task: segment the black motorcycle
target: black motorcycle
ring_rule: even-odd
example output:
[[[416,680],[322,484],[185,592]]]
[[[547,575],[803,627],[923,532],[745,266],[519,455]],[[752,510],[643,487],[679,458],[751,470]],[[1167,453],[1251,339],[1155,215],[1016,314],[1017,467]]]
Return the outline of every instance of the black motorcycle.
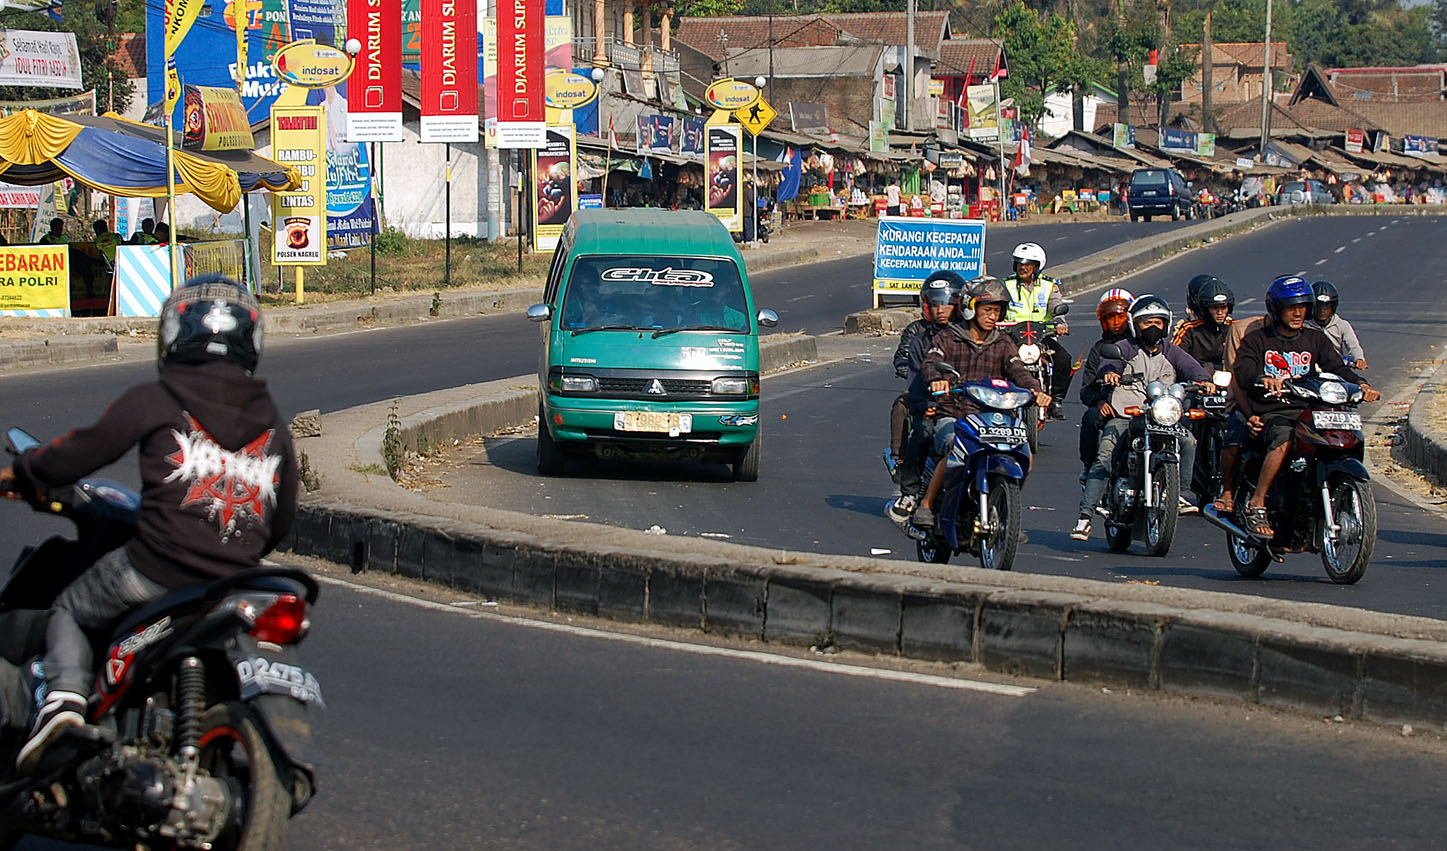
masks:
[[[1053,318],[1048,321],[1025,321],[1003,324],[999,326],[1014,339],[1018,346],[1018,355],[1026,368],[1047,393],[1054,387],[1053,376],[1054,363],[1050,355],[1050,342],[1057,339],[1056,322],[1069,312],[1069,304],[1059,304],[1053,312]],[[1039,433],[1049,418],[1049,410],[1042,409],[1032,400],[1023,413],[1031,453],[1039,451]]]
[[[1355,410],[1364,397],[1360,386],[1328,372],[1285,380],[1282,393],[1307,403],[1295,421],[1288,458],[1275,478],[1265,501],[1273,536],[1269,539],[1250,534],[1236,516],[1221,516],[1211,505],[1203,509],[1202,516],[1227,531],[1228,553],[1237,572],[1250,578],[1262,575],[1272,560],[1283,561],[1283,553],[1318,552],[1328,577],[1337,584],[1352,584],[1361,579],[1371,560],[1377,536],[1377,512],[1369,474],[1364,464],[1364,436],[1361,415]],[[1248,504],[1260,475],[1261,453],[1249,452],[1243,457],[1241,477],[1233,499],[1238,512]]]
[[[47,749],[33,775],[16,777],[15,758],[30,726],[30,717],[7,717],[0,731],[0,848],[8,848],[27,835],[112,846],[222,849],[279,849],[285,847],[288,819],[309,803],[315,789],[313,768],[305,760],[313,708],[324,707],[317,679],[299,663],[297,647],[309,629],[308,611],[319,593],[315,581],[301,571],[259,568],[203,585],[176,590],[126,616],[108,636],[99,636],[97,691],[87,710],[87,725],[68,731]],[[47,611],[61,590],[103,554],[125,543],[135,532],[140,495],[120,485],[96,478],[42,495],[4,493],[76,524],[76,538],[53,537],[24,551],[0,591],[0,689],[7,707],[33,705],[44,693],[42,657]],[[8,450],[14,455],[38,444],[25,432],[14,428],[7,433]]]
[[[1204,417],[1197,421],[1195,429],[1198,446],[1195,468],[1192,472],[1192,490],[1204,504],[1221,491],[1222,483],[1220,456],[1224,446],[1225,427],[1228,420],[1228,389],[1231,379],[1231,373],[1218,370],[1213,373],[1211,392],[1200,393],[1195,401],[1195,406],[1204,412]]]

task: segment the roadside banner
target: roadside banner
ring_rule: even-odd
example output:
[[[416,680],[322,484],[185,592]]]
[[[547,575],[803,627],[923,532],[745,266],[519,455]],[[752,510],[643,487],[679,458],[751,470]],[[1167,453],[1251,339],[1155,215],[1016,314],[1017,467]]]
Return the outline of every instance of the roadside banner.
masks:
[[[881,296],[916,296],[926,278],[937,270],[953,270],[970,279],[983,274],[986,222],[978,219],[926,219],[885,216],[878,221],[874,258],[873,289],[875,306],[879,305]]]
[[[1134,149],[1135,145],[1135,130],[1134,126],[1122,123],[1115,123],[1113,126],[1113,147],[1119,149]]]
[[[571,215],[576,204],[576,180],[574,176],[577,172],[575,128],[572,124],[550,125],[546,128],[547,142],[545,146],[532,152],[532,171],[536,186],[536,196],[533,201],[533,220],[534,250],[540,252],[553,250],[557,245],[564,226]]]
[[[483,122],[484,142],[488,148],[498,147],[499,102],[499,23],[496,17],[487,17],[482,22],[480,38],[482,63],[481,76],[484,88]],[[556,72],[568,72],[573,70],[572,33],[572,19],[566,16],[544,16],[544,33],[545,65],[543,81],[543,101],[545,121],[555,118],[554,124],[566,121],[566,114],[550,116],[547,100],[547,76]]]
[[[545,31],[544,0],[507,0],[498,6],[498,82],[498,148],[537,148],[546,144],[544,85]]]
[[[63,317],[70,315],[70,284],[68,264],[69,247],[65,245],[45,245],[41,246],[0,246],[0,316]]]
[[[1196,141],[1194,133],[1170,128],[1161,128],[1159,135],[1159,148],[1164,151],[1175,151],[1189,153],[1196,153]]]
[[[640,154],[661,153],[674,153],[673,139],[675,134],[676,121],[674,117],[655,114],[647,115],[640,114],[637,119],[637,131],[636,152]]]
[[[968,131],[970,139],[979,140],[995,140],[999,135],[997,93],[995,85],[973,85],[967,87],[966,94],[968,109]]]
[[[680,154],[687,156],[702,156],[704,152],[704,135],[705,121],[697,118],[683,118],[682,123],[682,132],[680,142]]]
[[[50,32],[0,29],[0,85],[56,88],[83,89],[81,64],[75,34],[71,32]],[[197,10],[201,0],[194,0]]]
[[[41,200],[42,186],[23,186],[0,182],[0,208],[11,209],[23,209],[32,210],[38,208]]]
[[[249,119],[236,91],[231,89],[186,85],[182,148],[206,151],[252,150],[255,146]]]
[[[1195,137],[1195,146],[1194,151],[1199,156],[1207,158],[1214,158],[1216,151],[1216,134],[1205,132],[1194,133]]]
[[[737,125],[707,125],[705,139],[705,151],[707,210],[720,219],[730,232],[741,232],[743,228],[741,178],[741,139],[742,129]]]
[[[5,117],[27,109],[48,114],[60,115],[77,114],[95,115],[96,93],[93,88],[81,94],[44,100],[7,101],[0,102],[0,117]]]
[[[347,0],[348,36],[360,40],[362,47],[348,81],[346,139],[352,142],[394,142],[403,140],[401,79],[402,63],[402,15],[401,0]]]
[[[423,0],[421,6],[423,38],[430,48],[420,56],[421,115],[420,136],[423,143],[469,143],[479,141],[476,4],[457,0]]]
[[[273,159],[296,167],[302,178],[302,186],[296,191],[272,193],[273,264],[326,265],[326,238],[324,217],[326,213],[326,130],[325,111],[322,106],[274,106],[271,111],[270,134]]]
[[[1403,137],[1403,155],[1422,157],[1437,155],[1438,150],[1438,139],[1418,135],[1406,134]]]
[[[1357,128],[1349,128],[1345,131],[1344,150],[1350,153],[1362,153],[1365,139],[1364,130]]]

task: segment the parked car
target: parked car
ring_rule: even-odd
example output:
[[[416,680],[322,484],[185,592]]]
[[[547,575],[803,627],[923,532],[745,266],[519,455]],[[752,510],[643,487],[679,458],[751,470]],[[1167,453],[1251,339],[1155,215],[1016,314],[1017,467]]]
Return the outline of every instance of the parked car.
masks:
[[[1278,191],[1274,201],[1276,205],[1291,204],[1319,204],[1328,205],[1336,203],[1335,199],[1326,185],[1319,180],[1309,179],[1302,181],[1290,181],[1283,184]]]
[[[1195,200],[1190,191],[1190,186],[1176,169],[1145,168],[1135,170],[1131,176],[1127,191],[1130,220],[1134,222],[1143,216],[1147,222],[1154,215],[1170,215],[1171,219],[1191,218]]]

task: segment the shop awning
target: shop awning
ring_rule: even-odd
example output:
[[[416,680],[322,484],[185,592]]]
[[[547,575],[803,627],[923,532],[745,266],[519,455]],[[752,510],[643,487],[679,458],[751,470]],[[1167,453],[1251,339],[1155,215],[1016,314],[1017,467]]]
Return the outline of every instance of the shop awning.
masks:
[[[51,115],[26,109],[0,120],[0,180],[21,185],[43,185],[68,176],[93,189],[124,197],[163,197],[167,195],[165,129],[133,122],[117,116]],[[248,151],[201,152],[176,150],[174,154],[176,192],[193,194],[218,211],[229,212],[239,203],[242,193],[257,190],[282,191],[301,184],[296,170]]]

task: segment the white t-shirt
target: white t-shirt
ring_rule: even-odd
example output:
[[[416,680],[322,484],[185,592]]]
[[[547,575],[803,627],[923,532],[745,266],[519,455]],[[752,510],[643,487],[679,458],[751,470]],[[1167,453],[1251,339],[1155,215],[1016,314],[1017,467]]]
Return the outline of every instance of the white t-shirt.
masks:
[[[887,206],[898,207],[900,203],[900,189],[898,185],[894,184],[889,184],[886,189]]]

